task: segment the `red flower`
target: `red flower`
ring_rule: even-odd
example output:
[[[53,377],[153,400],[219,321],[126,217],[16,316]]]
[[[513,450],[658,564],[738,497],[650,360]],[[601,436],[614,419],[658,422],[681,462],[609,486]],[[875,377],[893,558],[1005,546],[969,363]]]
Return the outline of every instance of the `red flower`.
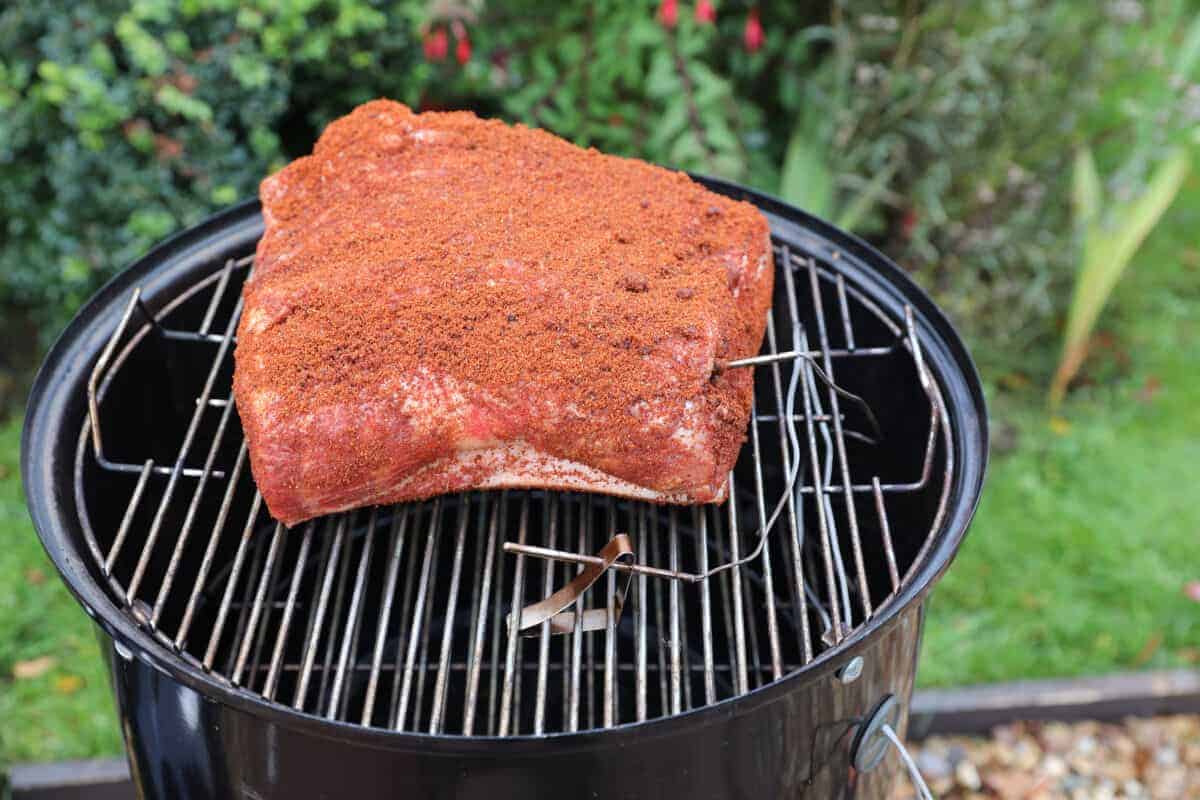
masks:
[[[445,29],[440,27],[427,32],[423,40],[423,49],[426,60],[430,61],[439,62],[446,58],[448,51],[448,37]]]
[[[711,0],[698,0],[694,12],[694,16],[696,21],[703,24],[710,24],[715,22],[716,16],[716,11],[712,4]]]
[[[472,49],[469,37],[464,30],[462,34],[458,40],[455,51],[455,56],[459,65],[464,65],[470,60]]]
[[[762,25],[760,21],[758,7],[753,7],[750,11],[744,28],[743,35],[744,45],[748,52],[752,53],[756,52],[762,47],[764,40],[764,33]]]
[[[676,24],[678,20],[678,0],[663,0],[660,4],[658,16],[663,25],[668,28],[673,28]]]

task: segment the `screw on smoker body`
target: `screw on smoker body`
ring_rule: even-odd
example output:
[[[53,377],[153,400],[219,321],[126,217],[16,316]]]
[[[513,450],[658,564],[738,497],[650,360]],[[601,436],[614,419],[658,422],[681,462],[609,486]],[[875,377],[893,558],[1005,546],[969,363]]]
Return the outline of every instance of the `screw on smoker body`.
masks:
[[[852,659],[835,674],[842,684],[849,684],[855,681],[862,675],[864,664],[864,660],[861,656],[857,656]]]

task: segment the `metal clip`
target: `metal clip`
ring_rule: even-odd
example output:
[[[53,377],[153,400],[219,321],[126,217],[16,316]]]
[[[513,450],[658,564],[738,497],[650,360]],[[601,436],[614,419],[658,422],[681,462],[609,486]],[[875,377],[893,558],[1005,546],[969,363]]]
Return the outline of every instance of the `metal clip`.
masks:
[[[548,597],[521,609],[518,629],[522,636],[538,635],[542,624],[548,622],[552,634],[572,633],[577,629],[576,613],[581,614],[577,630],[584,631],[606,630],[608,623],[608,608],[595,608],[578,612],[565,610],[579,601],[585,591],[589,588],[610,568],[617,564],[632,565],[635,557],[630,536],[619,532],[597,555],[599,562],[586,563],[573,579]],[[628,571],[626,579],[618,584],[611,601],[614,620],[620,618],[633,574]],[[512,626],[515,615],[509,614],[508,625]]]

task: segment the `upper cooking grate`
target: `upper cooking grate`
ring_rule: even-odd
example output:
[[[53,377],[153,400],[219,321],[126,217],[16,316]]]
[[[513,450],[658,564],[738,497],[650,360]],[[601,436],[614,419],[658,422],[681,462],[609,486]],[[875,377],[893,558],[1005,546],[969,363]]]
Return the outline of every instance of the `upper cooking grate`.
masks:
[[[838,269],[838,263],[776,239],[777,288],[763,353],[803,352],[805,359],[765,358],[755,368],[756,400],[748,441],[731,476],[731,500],[719,507],[678,508],[591,495],[540,491],[476,492],[334,515],[287,530],[270,519],[253,484],[231,391],[233,338],[252,255],[232,261],[189,286],[156,315],[135,294],[93,373],[76,462],[77,507],[95,566],[120,605],[142,628],[214,679],[307,714],[393,730],[466,735],[540,734],[602,728],[674,714],[738,696],[800,669],[863,625],[904,585],[944,512],[953,462],[947,417],[938,385],[925,367],[910,308],[894,319]],[[608,608],[606,630],[520,637],[505,623],[510,610],[544,597],[575,575],[577,565],[504,553],[505,541],[592,554],[619,531],[631,534],[639,565],[698,573],[754,553],[758,532],[779,500],[784,510],[757,558],[694,584],[637,574],[620,618],[610,604],[619,578],[611,571],[583,595],[583,607]],[[876,436],[867,416],[824,381],[826,377],[869,404],[883,433]],[[800,458],[792,492],[786,480],[797,454]],[[789,384],[796,387],[789,416]]]

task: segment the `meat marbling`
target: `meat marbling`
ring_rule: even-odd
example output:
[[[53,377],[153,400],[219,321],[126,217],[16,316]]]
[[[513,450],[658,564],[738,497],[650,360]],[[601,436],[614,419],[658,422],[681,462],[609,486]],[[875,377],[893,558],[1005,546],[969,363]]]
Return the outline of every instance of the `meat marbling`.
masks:
[[[761,344],[773,281],[767,222],[753,206],[711,193],[678,172],[573,146],[546,132],[479,119],[468,112],[417,114],[395,101],[370,101],[327,127],[312,153],[262,182],[264,225],[238,331],[234,390],[256,483],[273,517],[288,525],[338,510],[485,487],[537,487],[584,490],[672,503],[722,502],[728,476],[745,436],[752,396],[750,369],[713,370],[715,361],[753,355]]]

